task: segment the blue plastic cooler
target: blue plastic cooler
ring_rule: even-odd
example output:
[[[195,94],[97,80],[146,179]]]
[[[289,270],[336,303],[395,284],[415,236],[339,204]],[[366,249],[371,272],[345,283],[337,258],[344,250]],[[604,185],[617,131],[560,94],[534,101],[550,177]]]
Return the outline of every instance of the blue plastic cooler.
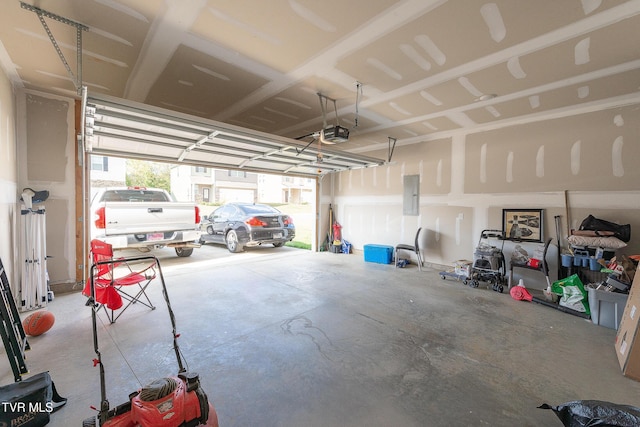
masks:
[[[379,263],[384,264],[388,264],[392,263],[394,249],[392,246],[375,244],[365,244],[364,247],[364,260],[367,262]]]

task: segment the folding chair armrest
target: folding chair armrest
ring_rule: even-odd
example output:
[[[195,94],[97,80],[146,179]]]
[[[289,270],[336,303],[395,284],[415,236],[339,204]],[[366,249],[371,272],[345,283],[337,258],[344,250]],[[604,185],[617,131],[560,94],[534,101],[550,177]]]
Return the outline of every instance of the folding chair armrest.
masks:
[[[156,271],[155,267],[157,266],[157,262],[153,261],[143,269],[138,271],[139,274],[143,274],[144,276],[148,278],[152,278],[156,276]]]
[[[142,275],[148,278],[152,278],[156,276],[155,268],[157,264],[155,260],[149,263],[150,264],[145,264],[139,267],[138,264],[130,265],[125,259],[123,263],[129,269],[130,273],[134,273]]]

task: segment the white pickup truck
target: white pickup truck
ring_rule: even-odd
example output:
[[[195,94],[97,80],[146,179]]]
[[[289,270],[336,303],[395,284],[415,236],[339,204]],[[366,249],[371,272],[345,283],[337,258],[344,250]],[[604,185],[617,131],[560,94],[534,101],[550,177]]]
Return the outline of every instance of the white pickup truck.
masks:
[[[112,245],[114,249],[136,248],[143,251],[166,246],[174,247],[178,257],[187,257],[191,255],[194,247],[199,247],[200,232],[198,228],[200,220],[199,207],[193,203],[175,201],[171,194],[162,189],[137,187],[101,188],[93,197],[90,209],[92,231],[91,238],[104,241]]]

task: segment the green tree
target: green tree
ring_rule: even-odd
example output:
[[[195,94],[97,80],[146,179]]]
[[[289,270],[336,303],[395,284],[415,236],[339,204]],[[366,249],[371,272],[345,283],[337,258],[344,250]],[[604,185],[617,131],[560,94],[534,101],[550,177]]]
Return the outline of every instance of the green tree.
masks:
[[[151,188],[160,188],[171,192],[170,183],[170,164],[131,159],[128,159],[126,165],[126,182],[127,186],[139,186]]]

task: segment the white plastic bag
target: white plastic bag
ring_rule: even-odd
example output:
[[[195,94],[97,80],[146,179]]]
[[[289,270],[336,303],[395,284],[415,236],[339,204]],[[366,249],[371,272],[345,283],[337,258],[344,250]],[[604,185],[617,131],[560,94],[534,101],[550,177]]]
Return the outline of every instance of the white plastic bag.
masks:
[[[577,274],[575,274],[566,278],[553,283],[551,289],[554,294],[561,295],[559,305],[560,305],[582,313],[590,314],[590,310],[588,302],[588,294]]]
[[[528,252],[523,248],[519,245],[516,245],[513,252],[511,256],[511,263],[514,264],[525,264],[528,262],[529,258]]]

